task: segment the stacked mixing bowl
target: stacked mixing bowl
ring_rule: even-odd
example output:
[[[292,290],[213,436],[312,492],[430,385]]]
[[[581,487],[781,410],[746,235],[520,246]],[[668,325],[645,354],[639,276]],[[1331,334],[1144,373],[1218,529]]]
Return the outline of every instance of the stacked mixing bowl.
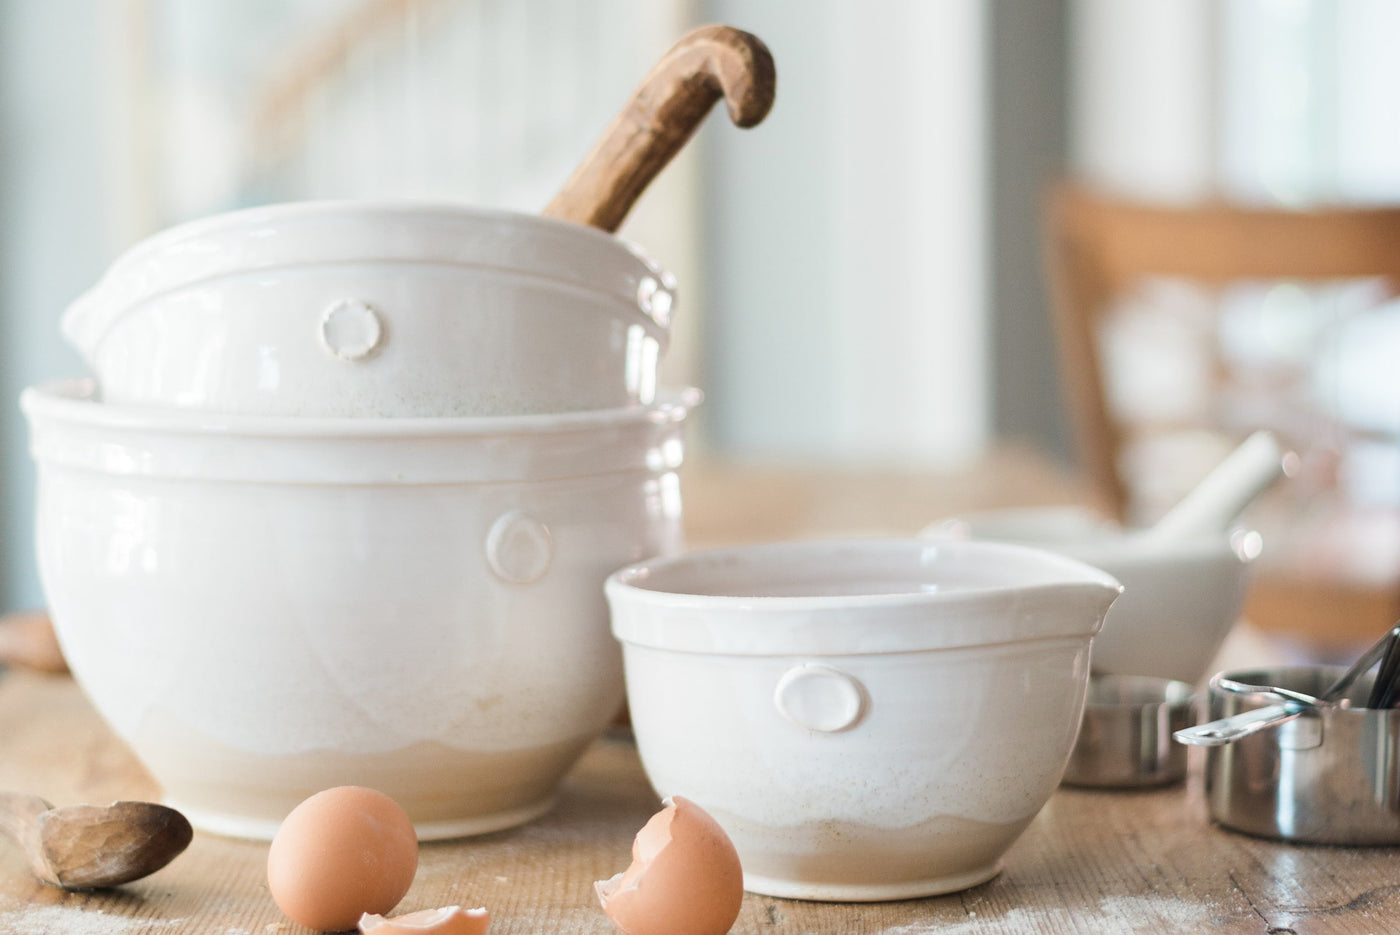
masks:
[[[38,472],[38,553],[48,605],[71,668],[98,708],[199,828],[265,838],[296,803],[317,790],[350,782],[378,787],[404,804],[425,839],[483,832],[525,822],[550,807],[558,780],[616,713],[624,693],[619,649],[609,633],[602,581],[618,566],[679,549],[681,427],[695,394],[657,392],[654,371],[666,346],[674,280],[634,247],[602,231],[550,219],[456,208],[356,203],[307,203],[241,211],[174,228],[132,248],[66,314],[63,330],[90,363],[96,378],[32,387],[23,395]]]

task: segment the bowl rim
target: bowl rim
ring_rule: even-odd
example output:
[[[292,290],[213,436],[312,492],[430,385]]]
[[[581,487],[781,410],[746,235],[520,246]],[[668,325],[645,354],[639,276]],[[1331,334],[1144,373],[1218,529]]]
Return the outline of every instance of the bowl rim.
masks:
[[[818,609],[865,606],[870,604],[945,603],[975,596],[1070,584],[1090,584],[1122,590],[1122,586],[1111,574],[1079,560],[1049,550],[1019,544],[976,540],[950,542],[898,537],[853,537],[756,543],[654,557],[619,569],[608,578],[608,585],[621,593],[635,594],[639,601],[654,601],[673,606],[716,607],[732,606],[759,609]],[[855,593],[834,595],[767,595],[715,594],[645,587],[636,582],[643,577],[689,565],[708,564],[720,565],[752,558],[765,559],[786,554],[841,552],[903,551],[968,553],[1038,562],[1048,569],[1060,569],[1063,578],[1034,585],[1003,585],[963,588],[947,591],[915,591]]]
[[[612,610],[612,632],[625,645],[730,655],[890,653],[1065,639],[1086,641],[1099,631],[1109,604],[1122,592],[1122,585],[1110,574],[1085,563],[1048,551],[1014,544],[884,537],[807,540],[762,543],[658,557],[621,568],[608,577],[604,589]],[[689,565],[708,564],[722,572],[726,563],[826,555],[826,567],[844,567],[838,559],[853,554],[918,553],[923,569],[946,557],[946,561],[975,560],[1000,571],[1012,562],[1037,572],[1028,580],[941,590],[876,591],[869,593],[790,595],[709,594],[641,586],[641,579]],[[1081,602],[1086,612],[1069,621],[1055,612],[1061,601]],[[867,614],[879,617],[875,627]]]
[[[85,377],[47,381],[27,387],[20,395],[20,409],[32,420],[104,429],[190,435],[247,437],[380,438],[539,435],[604,429],[646,423],[665,425],[683,421],[690,410],[702,403],[704,395],[697,387],[685,387],[659,391],[656,402],[614,408],[501,416],[315,417],[221,413],[189,408],[102,402],[96,379]]]
[[[144,259],[148,253],[164,251],[174,244],[222,230],[284,218],[316,217],[356,214],[417,215],[454,220],[501,221],[571,232],[598,242],[614,244],[635,255],[640,249],[634,242],[601,229],[536,213],[441,200],[413,198],[376,197],[363,199],[347,198],[304,199],[253,205],[214,213],[173,224],[136,241],[123,251],[112,264],[113,269],[128,261]],[[644,252],[640,254],[644,262],[652,262]]]
[[[600,229],[543,215],[440,201],[386,198],[305,200],[250,206],[182,222],[134,242],[114,259],[94,284],[70,303],[59,323],[64,336],[89,358],[123,316],[163,295],[231,275],[337,263],[415,262],[518,273],[546,282],[595,293],[618,303],[663,346],[667,343],[674,301],[642,307],[638,287],[650,279],[655,292],[676,293],[676,277],[636,243]],[[373,221],[369,227],[348,223],[357,219]]]

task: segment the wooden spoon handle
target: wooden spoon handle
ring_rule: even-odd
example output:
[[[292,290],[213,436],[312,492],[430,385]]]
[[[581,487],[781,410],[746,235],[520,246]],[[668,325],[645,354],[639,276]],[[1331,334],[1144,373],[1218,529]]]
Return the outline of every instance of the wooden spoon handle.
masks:
[[[42,847],[39,834],[39,817],[52,808],[51,804],[42,798],[32,794],[0,790],[0,836],[8,837],[23,850],[36,874],[42,877],[45,869],[42,858]]]
[[[5,833],[17,842],[22,842],[23,838],[33,826],[38,816],[53,807],[47,801],[36,795],[6,791],[0,791],[0,833]]]
[[[613,120],[591,152],[544,211],[545,215],[614,232],[647,186],[687,142],[713,105],[723,96],[732,121],[741,128],[751,127],[762,121],[772,107],[776,89],[776,76],[772,56],[759,38],[730,26],[712,25],[689,32],[658,63],[635,91],[626,108]]]

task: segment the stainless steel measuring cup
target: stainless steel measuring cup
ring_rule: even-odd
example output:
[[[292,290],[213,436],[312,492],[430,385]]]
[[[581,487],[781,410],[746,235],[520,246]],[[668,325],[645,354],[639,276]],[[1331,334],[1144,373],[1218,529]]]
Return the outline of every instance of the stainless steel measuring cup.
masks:
[[[1092,675],[1081,727],[1062,781],[1067,785],[1104,788],[1140,788],[1166,785],[1181,780],[1187,772],[1187,748],[1171,741],[1173,732],[1191,723],[1193,687],[1185,682],[1141,676]]]
[[[1337,666],[1227,672],[1212,680],[1208,696],[1209,716],[1221,718],[1283,708],[1293,715],[1270,730],[1251,732],[1226,743],[1208,747],[1205,774],[1209,815],[1222,826],[1260,836],[1307,843],[1363,845],[1400,844],[1400,710],[1363,708],[1375,678],[1359,677],[1333,705],[1274,704],[1277,694],[1268,692],[1244,693],[1221,687],[1222,681],[1265,686],[1319,698],[1344,672]]]

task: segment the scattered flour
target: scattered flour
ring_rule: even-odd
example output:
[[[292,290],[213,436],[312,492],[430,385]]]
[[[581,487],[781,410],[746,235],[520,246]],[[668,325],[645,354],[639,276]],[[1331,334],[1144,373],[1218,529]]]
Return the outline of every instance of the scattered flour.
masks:
[[[1100,901],[1098,912],[1062,907],[1034,908],[1014,908],[999,916],[983,911],[982,917],[970,911],[968,920],[949,924],[933,923],[897,926],[883,929],[880,935],[984,935],[1012,931],[1061,931],[1078,935],[1124,935],[1135,932],[1175,931],[1195,931],[1205,927],[1219,914],[1214,907],[1194,901],[1171,897],[1141,896],[1106,898]]]
[[[0,906],[0,935],[140,935],[167,931],[185,920],[164,920],[142,919],[112,914],[95,909],[58,905],[16,905],[12,903]]]

